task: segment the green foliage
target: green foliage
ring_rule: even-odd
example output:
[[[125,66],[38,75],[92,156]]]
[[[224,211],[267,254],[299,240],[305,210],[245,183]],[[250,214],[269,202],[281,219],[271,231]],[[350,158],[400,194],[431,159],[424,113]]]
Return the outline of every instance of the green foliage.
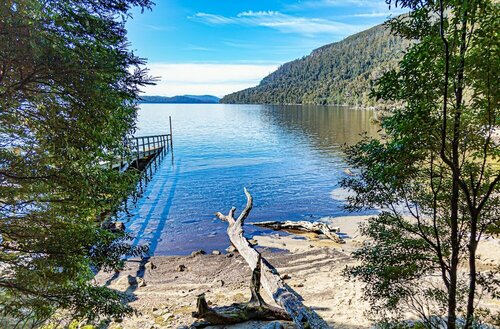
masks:
[[[372,81],[378,78],[387,71],[394,68],[408,46],[410,42],[402,38],[393,36],[385,26],[380,25],[349,37],[339,42],[327,45],[313,51],[310,55],[282,65],[279,69],[263,79],[259,86],[241,91],[225,96],[220,102],[225,103],[293,104],[343,105],[373,106],[376,102],[368,97],[372,86]]]
[[[362,263],[345,272],[367,283],[365,295],[372,304],[374,313],[386,319],[397,318],[409,311],[419,317],[425,326],[431,328],[444,319],[448,328],[455,328],[461,317],[465,328],[477,327],[481,322],[481,313],[475,309],[480,295],[498,298],[499,270],[478,272],[476,268],[476,251],[481,238],[499,225],[500,211],[500,141],[492,136],[500,129],[499,108],[499,83],[500,7],[497,2],[486,0],[464,1],[429,1],[398,1],[397,3],[412,10],[408,15],[395,18],[390,23],[392,30],[402,37],[418,41],[408,49],[397,69],[387,72],[377,81],[373,96],[386,101],[404,104],[393,109],[381,121],[385,136],[380,140],[366,139],[347,150],[348,159],[353,166],[359,169],[359,175],[344,179],[343,186],[357,193],[349,199],[349,208],[354,210],[366,207],[377,207],[383,210],[379,216],[371,219],[361,230],[368,238],[367,243],[353,255]]]
[[[159,96],[141,96],[140,103],[171,103],[192,104],[204,104],[217,103],[219,102],[219,98],[215,96],[207,95],[185,95],[181,96],[175,96],[171,97]]]
[[[104,287],[97,287],[91,281],[96,270],[117,268],[124,254],[141,255],[145,249],[130,247],[131,235],[123,233],[112,233],[100,227],[101,216],[115,212],[133,188],[136,178],[134,174],[117,172],[105,165],[128,151],[125,143],[134,131],[139,86],[149,82],[145,72],[138,67],[144,62],[128,50],[124,24],[131,6],[150,7],[150,0],[47,0],[9,0],[0,2],[0,140],[0,315],[35,325],[45,320],[58,308],[66,309],[74,316],[88,319],[130,313],[132,309],[123,302],[123,295]]]

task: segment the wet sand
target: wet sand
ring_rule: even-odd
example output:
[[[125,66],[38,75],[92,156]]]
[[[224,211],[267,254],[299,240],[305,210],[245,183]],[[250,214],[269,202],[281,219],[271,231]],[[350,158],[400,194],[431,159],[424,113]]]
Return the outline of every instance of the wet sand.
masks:
[[[237,253],[214,255],[211,250],[206,250],[207,255],[185,256],[180,257],[170,256],[152,257],[146,265],[138,260],[130,260],[119,274],[113,273],[100,273],[96,279],[99,284],[106,284],[110,287],[125,292],[130,296],[131,305],[139,311],[136,316],[113,322],[109,328],[188,328],[196,320],[190,315],[196,308],[196,299],[199,294],[205,293],[210,306],[219,306],[248,301],[250,297],[249,288],[251,273],[244,259]],[[258,248],[269,261],[274,265],[290,287],[302,296],[306,305],[312,307],[332,326],[339,329],[358,328],[368,328],[373,324],[364,312],[369,310],[369,305],[362,297],[362,282],[347,281],[342,272],[346,266],[356,264],[349,254],[363,242],[357,231],[358,224],[367,218],[359,216],[327,219],[332,225],[340,226],[343,233],[350,237],[346,244],[340,245],[313,234],[284,236],[276,234],[254,237],[258,242]],[[482,254],[479,267],[485,269],[500,264],[500,243],[498,239],[489,238],[479,247],[479,253]],[[232,328],[236,329],[263,328],[269,323],[249,322],[232,326],[214,326],[209,328]],[[492,309],[500,310],[500,302],[490,301],[486,306]],[[292,324],[283,323],[285,328],[293,328]],[[272,302],[263,291],[263,296],[268,302]]]

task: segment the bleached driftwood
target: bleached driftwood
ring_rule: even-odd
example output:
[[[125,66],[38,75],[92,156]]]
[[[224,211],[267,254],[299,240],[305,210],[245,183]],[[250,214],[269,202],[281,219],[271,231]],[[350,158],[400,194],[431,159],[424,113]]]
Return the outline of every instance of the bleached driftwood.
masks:
[[[337,227],[332,227],[325,223],[318,222],[296,221],[298,222],[290,221],[265,221],[263,222],[257,222],[251,223],[252,225],[269,228],[276,230],[292,230],[310,232],[324,235],[330,239],[340,244],[346,243],[338,234],[341,230]]]
[[[288,287],[282,280],[278,272],[266,259],[261,257],[260,253],[252,247],[248,240],[244,236],[243,225],[253,206],[253,200],[251,194],[245,189],[247,200],[246,206],[236,220],[234,217],[236,208],[232,208],[226,216],[219,212],[215,215],[220,219],[229,223],[227,231],[231,242],[248,264],[253,271],[260,266],[261,276],[260,282],[262,286],[272,299],[285,310],[299,329],[325,329],[329,327],[325,321],[313,310],[303,304],[299,296]]]
[[[290,316],[283,309],[268,305],[262,298],[260,294],[261,266],[260,260],[252,273],[251,290],[251,300],[247,303],[237,303],[227,306],[210,308],[206,302],[204,294],[198,296],[197,305],[197,311],[192,314],[194,318],[203,319],[207,322],[198,322],[194,327],[203,327],[209,325],[223,325],[239,323],[254,320],[272,321],[273,320],[291,320]]]

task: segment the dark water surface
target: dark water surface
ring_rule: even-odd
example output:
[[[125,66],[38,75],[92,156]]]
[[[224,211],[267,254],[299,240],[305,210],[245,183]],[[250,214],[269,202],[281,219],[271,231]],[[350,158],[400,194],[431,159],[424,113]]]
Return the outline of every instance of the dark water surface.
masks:
[[[344,144],[352,144],[359,140],[362,133],[376,134],[377,128],[371,120],[375,114],[371,111],[332,107],[304,106],[232,105],[215,104],[210,105],[144,104],[140,108],[137,136],[168,133],[168,116],[173,120],[174,162],[167,156],[147,187],[143,196],[129,211],[127,229],[137,234],[136,244],[150,243],[154,255],[183,255],[197,249],[209,251],[214,249],[223,250],[230,244],[225,232],[226,224],[214,219],[215,211],[227,212],[233,206],[243,208],[246,201],[242,187],[247,187],[254,197],[254,209],[247,221],[276,220],[316,220],[322,217],[345,215],[341,201],[332,197],[332,191],[336,190],[346,167],[341,148]],[[259,229],[247,224],[246,231],[249,235]]]

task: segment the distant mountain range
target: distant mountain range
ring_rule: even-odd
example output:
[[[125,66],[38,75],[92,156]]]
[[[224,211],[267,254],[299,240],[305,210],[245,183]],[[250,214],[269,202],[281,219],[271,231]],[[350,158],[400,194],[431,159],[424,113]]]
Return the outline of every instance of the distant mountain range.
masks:
[[[171,97],[161,96],[142,96],[139,103],[175,103],[180,104],[178,103],[191,104],[208,104],[219,103],[220,98],[215,96],[207,95],[183,95],[181,96],[175,96]]]
[[[303,104],[336,105],[371,106],[376,102],[368,97],[372,86],[372,81],[378,78],[386,71],[395,67],[410,43],[402,38],[392,35],[388,29],[381,24],[370,29],[351,36],[341,41],[324,46],[315,50],[308,56],[284,64],[278,69],[263,79],[258,86],[227,95],[221,99],[221,103],[246,104],[250,103],[267,104]]]

